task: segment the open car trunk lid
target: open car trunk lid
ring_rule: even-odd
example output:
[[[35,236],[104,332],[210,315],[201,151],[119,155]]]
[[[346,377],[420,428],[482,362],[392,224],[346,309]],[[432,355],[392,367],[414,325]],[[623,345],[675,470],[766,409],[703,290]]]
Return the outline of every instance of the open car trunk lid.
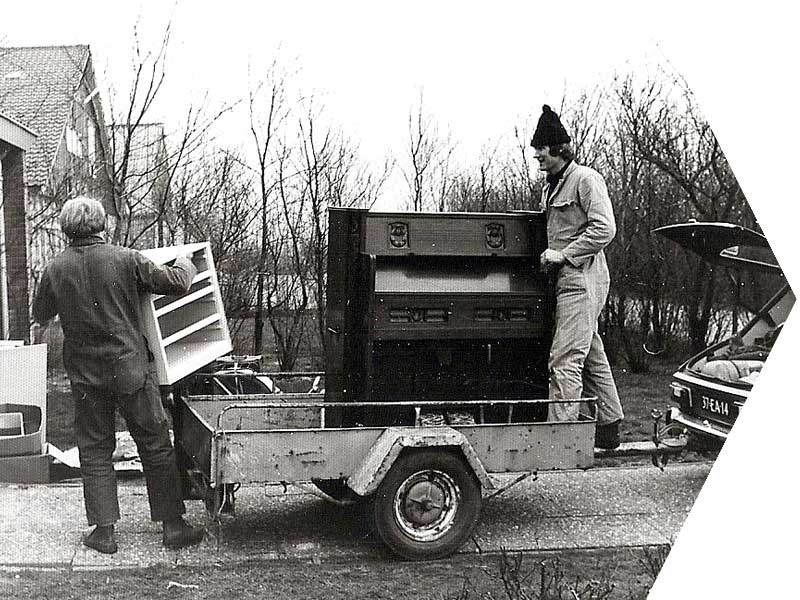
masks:
[[[678,244],[685,249],[694,253],[710,263],[739,268],[746,268],[770,272],[780,272],[780,268],[771,250],[766,237],[759,233],[744,227],[728,223],[710,222],[691,222],[680,224],[675,224],[657,228],[652,231]]]
[[[792,307],[795,299],[790,287],[784,282],[778,291],[762,307],[755,310],[751,309],[752,317],[735,335],[706,349],[688,361],[683,368],[690,372],[729,386],[743,390],[749,390],[764,362],[774,339]],[[727,223],[711,222],[691,222],[660,227],[652,231],[678,244],[683,248],[699,256],[711,264],[732,268],[753,270],[763,273],[772,273],[781,276],[781,270],[764,235],[741,226]],[[716,392],[723,393],[721,389],[715,388]]]

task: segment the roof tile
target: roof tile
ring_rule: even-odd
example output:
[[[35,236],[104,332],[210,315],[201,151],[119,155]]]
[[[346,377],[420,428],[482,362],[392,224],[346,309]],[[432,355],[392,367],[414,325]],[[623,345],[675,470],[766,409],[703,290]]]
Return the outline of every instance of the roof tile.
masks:
[[[65,126],[69,119],[74,93],[78,89],[89,58],[89,45],[67,46],[17,47],[0,48],[0,110],[39,134],[37,140],[26,156],[26,175],[29,185],[44,185],[47,181],[51,165]]]

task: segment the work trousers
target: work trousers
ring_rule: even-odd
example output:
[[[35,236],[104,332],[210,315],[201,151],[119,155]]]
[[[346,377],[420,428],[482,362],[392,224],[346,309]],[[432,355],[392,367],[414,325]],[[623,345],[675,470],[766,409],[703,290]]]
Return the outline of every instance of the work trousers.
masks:
[[[86,514],[89,525],[111,525],[120,518],[116,479],[112,458],[116,443],[115,432],[115,416],[117,407],[123,416],[139,452],[145,476],[152,521],[163,521],[177,518],[185,512],[173,446],[169,436],[169,426],[154,373],[148,373],[143,388],[131,394],[117,394],[112,390],[72,383],[72,392],[75,404],[75,426],[81,466]]]
[[[622,407],[613,377],[598,330],[598,320],[609,290],[609,278],[604,256],[599,255],[579,269],[566,263],[559,271],[556,284],[556,308],[554,336],[549,357],[550,383],[549,396],[551,400],[574,400],[591,397],[597,397],[596,412],[597,424],[607,424],[624,418]],[[580,402],[549,404],[549,420],[575,420],[579,418]]]

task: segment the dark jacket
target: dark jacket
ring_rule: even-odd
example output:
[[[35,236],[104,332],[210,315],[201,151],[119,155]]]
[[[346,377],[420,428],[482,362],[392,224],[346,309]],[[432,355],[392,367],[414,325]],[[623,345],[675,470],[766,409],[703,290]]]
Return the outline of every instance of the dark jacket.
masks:
[[[137,251],[108,244],[99,236],[74,239],[69,247],[45,268],[33,305],[33,319],[42,324],[59,315],[64,334],[63,364],[72,383],[109,389],[121,394],[129,394],[143,388],[150,355],[143,332],[142,309],[143,296],[148,293],[168,295],[186,293],[197,271],[189,259],[178,259],[172,267],[157,265]]]

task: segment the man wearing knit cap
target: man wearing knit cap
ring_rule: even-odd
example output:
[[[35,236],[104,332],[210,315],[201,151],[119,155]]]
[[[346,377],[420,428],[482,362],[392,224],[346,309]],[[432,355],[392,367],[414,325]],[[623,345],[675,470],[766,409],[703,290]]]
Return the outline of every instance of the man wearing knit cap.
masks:
[[[617,390],[598,330],[598,319],[609,290],[610,278],[603,250],[615,236],[616,228],[612,207],[604,179],[598,172],[575,162],[570,138],[556,113],[545,104],[531,142],[540,170],[547,174],[542,194],[542,207],[546,209],[548,247],[541,255],[542,269],[555,274],[556,304],[555,329],[549,359],[551,400],[566,400],[590,397],[597,397],[597,429],[595,446],[612,450],[619,446],[619,423],[624,417]],[[579,403],[552,403],[549,408],[549,420],[578,420]]]

